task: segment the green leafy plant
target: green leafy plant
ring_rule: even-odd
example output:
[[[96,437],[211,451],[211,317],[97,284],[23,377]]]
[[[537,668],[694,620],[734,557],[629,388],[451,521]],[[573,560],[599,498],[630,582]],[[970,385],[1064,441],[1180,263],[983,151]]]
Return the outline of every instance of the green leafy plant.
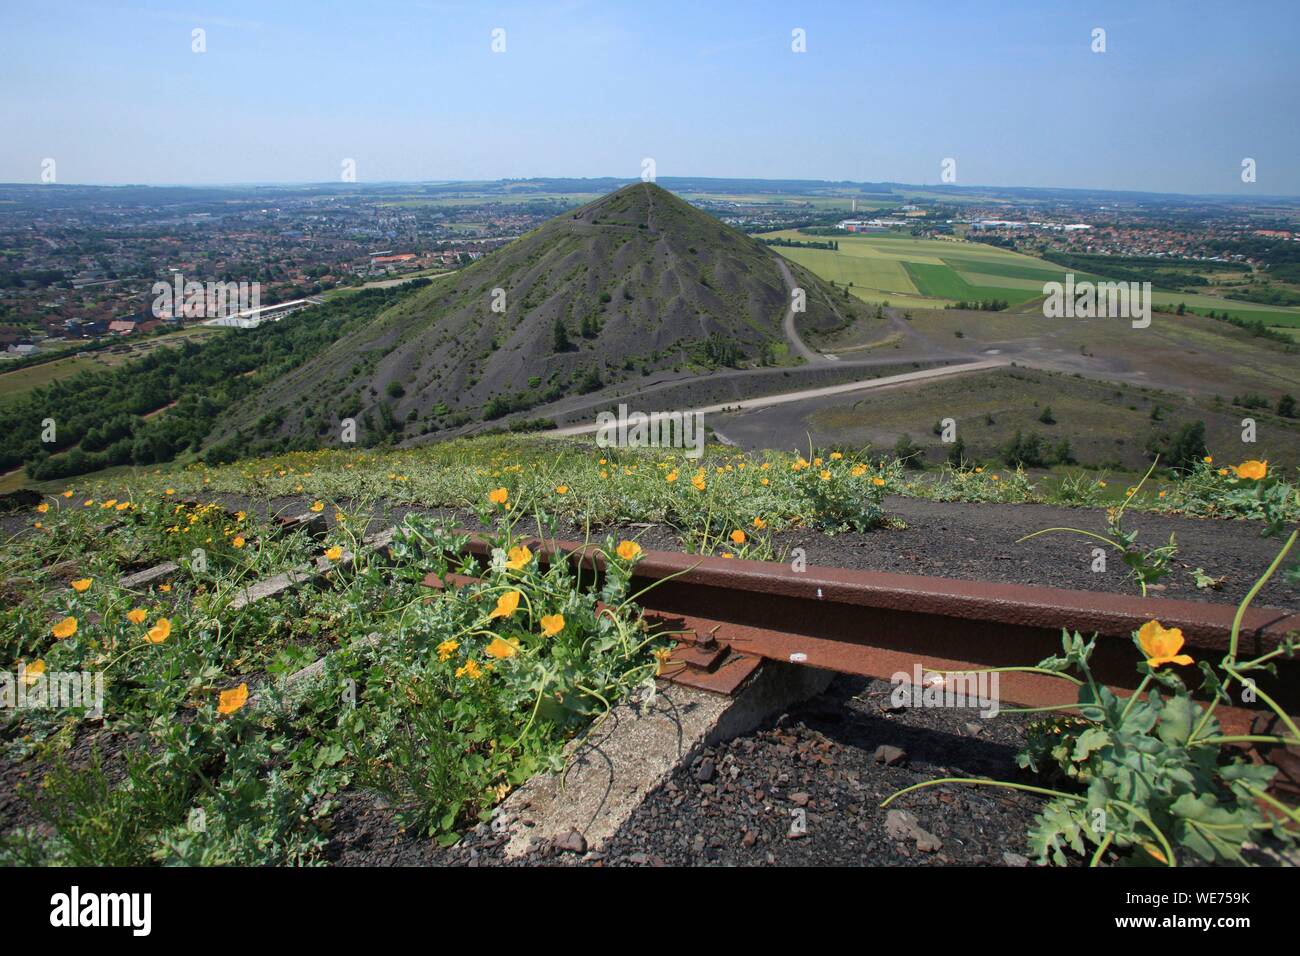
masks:
[[[1022,670],[1054,676],[1077,687],[1076,703],[1018,711],[1071,711],[1033,724],[1017,764],[1048,778],[1056,787],[983,779],[942,778],[894,792],[881,806],[923,787],[953,783],[1013,789],[1048,797],[1029,835],[1029,848],[1040,861],[1067,865],[1071,851],[1098,865],[1112,855],[1121,863],[1177,865],[1181,853],[1210,862],[1244,862],[1242,847],[1266,834],[1285,844],[1294,844],[1300,813],[1265,792],[1277,768],[1251,763],[1234,745],[1249,743],[1300,744],[1300,730],[1274,700],[1254,683],[1253,674],[1274,672],[1274,659],[1293,656],[1299,642],[1292,635],[1267,653],[1243,661],[1238,657],[1240,629],[1247,607],[1284,560],[1298,536],[1295,532],[1238,607],[1227,652],[1216,666],[1182,653],[1182,632],[1151,620],[1133,634],[1142,682],[1126,699],[1097,682],[1089,665],[1096,641],[1063,631],[1061,653]],[[1278,717],[1285,735],[1225,735],[1213,713],[1220,703],[1231,702],[1230,689],[1245,686]],[[1182,678],[1167,666],[1197,664],[1203,677],[1201,688],[1212,697],[1207,706],[1196,702]]]

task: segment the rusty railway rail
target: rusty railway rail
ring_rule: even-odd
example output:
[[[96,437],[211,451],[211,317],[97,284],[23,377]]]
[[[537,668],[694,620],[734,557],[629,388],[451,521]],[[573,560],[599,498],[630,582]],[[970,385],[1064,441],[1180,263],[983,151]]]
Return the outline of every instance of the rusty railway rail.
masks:
[[[1235,606],[1181,600],[810,566],[798,573],[786,564],[647,551],[634,569],[633,592],[650,588],[638,601],[664,629],[682,632],[667,675],[682,684],[733,694],[766,658],[886,680],[898,671],[911,674],[916,663],[929,670],[961,670],[1033,664],[1060,651],[1061,629],[1099,636],[1092,662],[1095,676],[1121,694],[1131,691],[1140,681],[1131,633],[1149,619],[1183,629],[1186,654],[1217,662],[1229,645]],[[1243,618],[1238,654],[1251,657],[1273,648],[1289,632],[1300,631],[1300,614],[1279,608],[1250,607]],[[1073,689],[1064,682],[1042,674],[1002,673],[999,691],[1004,703],[1035,707],[1073,702]],[[574,542],[528,538],[524,542],[546,560],[564,559],[593,574],[601,573],[605,560],[595,547]],[[1259,682],[1289,714],[1300,713],[1300,660],[1279,659],[1276,678]],[[1221,707],[1215,712],[1231,732],[1244,732],[1259,712],[1248,707]],[[467,549],[477,560],[490,557],[490,543],[472,533]]]

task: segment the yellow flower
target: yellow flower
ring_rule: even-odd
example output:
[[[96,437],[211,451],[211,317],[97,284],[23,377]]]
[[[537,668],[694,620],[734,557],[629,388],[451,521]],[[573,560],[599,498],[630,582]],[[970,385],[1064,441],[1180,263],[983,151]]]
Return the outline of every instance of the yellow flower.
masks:
[[[761,485],[766,486],[770,485],[769,484],[769,479],[765,478],[761,478],[760,481]]]
[[[1250,480],[1260,480],[1267,476],[1267,461],[1249,460],[1237,466],[1235,470],[1238,477]]]
[[[22,667],[21,672],[21,678],[24,684],[29,686],[35,683],[45,672],[45,663],[42,659],[38,659]]]
[[[665,477],[665,481],[668,483],[672,483],[678,480],[678,473],[676,468],[668,473]]]
[[[167,593],[172,590],[172,586],[169,584],[160,584],[157,589],[163,593]]]
[[[68,490],[64,492],[63,491],[62,495],[65,499],[69,499],[73,497],[74,492],[72,490]]]
[[[83,593],[89,589],[92,585],[93,581],[91,578],[84,578],[71,581],[71,586],[77,593]]]
[[[88,499],[83,502],[83,507],[91,507],[94,503],[93,499]]]
[[[832,476],[831,472],[828,470],[822,470],[819,475],[820,479],[824,481],[828,481],[831,480]]]
[[[1000,480],[1000,476],[996,474],[994,474],[990,476],[991,480],[995,481],[999,481]]]
[[[331,561],[337,561],[341,559],[342,555],[342,548],[336,545],[327,549],[324,553],[324,556]]]
[[[244,547],[246,540],[242,535],[237,535],[232,540],[232,545],[237,549]]]
[[[744,543],[746,539],[746,536],[744,531],[737,529],[732,532],[729,539],[735,544],[739,545]]]
[[[844,456],[838,452],[833,452],[830,456],[830,460],[841,460]]]
[[[460,646],[457,641],[448,639],[441,642],[436,648],[440,661],[445,661],[451,657]]]
[[[166,641],[171,632],[171,624],[168,618],[160,618],[155,624],[146,634],[146,639],[151,643],[156,644],[160,644]]]
[[[1204,463],[1209,464],[1213,463],[1213,456],[1206,455],[1202,459]]]
[[[542,627],[541,633],[543,637],[550,637],[562,631],[565,625],[565,618],[560,614],[542,616],[540,623]]]
[[[640,545],[635,542],[624,540],[617,546],[616,551],[617,555],[624,560],[630,561],[633,560],[642,554],[642,549]]]
[[[654,649],[652,653],[657,662],[656,674],[662,674],[669,663],[669,659],[672,653],[672,649],[665,647]]]
[[[509,550],[508,555],[509,559],[506,565],[506,567],[512,570],[518,570],[524,567],[532,558],[532,553],[528,547],[524,545],[519,545]]]
[[[976,467],[974,470],[976,474],[982,473],[984,469],[981,467]]]
[[[122,511],[132,506],[130,502],[122,502],[116,506],[115,510]]]
[[[511,590],[501,595],[494,610],[489,614],[489,619],[494,619],[499,617],[508,618],[514,614],[520,602],[521,592],[517,590]]]
[[[756,529],[761,530],[767,526],[765,521],[760,517],[756,517],[753,521],[753,525]]]
[[[1180,628],[1164,628],[1157,620],[1151,620],[1142,625],[1138,632],[1138,641],[1143,651],[1148,657],[1147,664],[1153,668],[1169,663],[1176,663],[1182,665],[1190,665],[1194,660],[1188,655],[1178,653],[1185,642]]]
[[[44,502],[43,502],[37,506],[35,510],[39,513],[43,514],[49,512],[49,504]]]
[[[51,632],[56,639],[64,639],[70,637],[76,633],[78,625],[76,617],[66,617],[53,626]]]
[[[319,513],[325,508],[324,503],[318,500],[311,505],[309,510],[315,513]]]
[[[164,494],[168,496],[171,496],[175,494],[175,490],[172,488],[166,488]]]
[[[566,495],[569,489],[567,485],[560,485],[555,487],[555,492],[560,495]]]
[[[852,477],[860,477],[864,475],[867,469],[865,465],[859,463],[852,468],[850,472]]]
[[[487,646],[484,651],[487,655],[496,659],[505,659],[513,656],[519,651],[519,645],[517,641],[513,640],[506,640],[496,636]]]
[[[249,697],[247,683],[242,683],[237,688],[221,691],[219,696],[218,709],[219,714],[228,715],[233,713],[244,707]]]
[[[144,609],[137,608],[128,612],[127,617],[128,621],[134,624],[140,624],[146,619],[147,613]]]
[[[700,475],[693,476],[692,482],[693,486],[699,491],[704,491],[706,488],[706,480]]]
[[[503,505],[507,502],[509,491],[503,487],[489,491],[488,497],[489,501],[494,504]]]
[[[109,499],[101,504],[101,508],[106,510],[114,507],[117,503],[117,499]]]
[[[720,556],[725,559],[734,559],[734,554],[730,552],[725,552]]]
[[[472,679],[477,680],[482,676],[482,670],[476,661],[470,660],[461,667],[456,669],[455,674],[457,678],[468,676]]]
[[[872,478],[872,484],[877,487],[882,487],[886,484],[886,480],[878,476]]]

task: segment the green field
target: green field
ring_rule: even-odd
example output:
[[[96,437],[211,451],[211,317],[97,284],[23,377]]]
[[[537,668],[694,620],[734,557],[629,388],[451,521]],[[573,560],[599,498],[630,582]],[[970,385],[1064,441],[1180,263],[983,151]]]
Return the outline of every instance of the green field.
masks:
[[[152,338],[124,342],[131,345],[131,351],[113,353],[106,350],[89,353],[83,357],[77,357],[75,350],[69,349],[69,357],[9,371],[0,364],[0,405],[10,402],[29,391],[73,376],[83,371],[100,371],[112,368],[132,359],[141,357],[156,348],[178,345],[186,341],[226,331],[219,327],[198,326]]]
[[[921,239],[891,233],[875,235],[835,237],[839,244],[838,251],[792,247],[775,247],[783,256],[840,285],[851,285],[851,291],[861,299],[906,307],[937,308],[964,300],[1003,299],[1015,306],[1042,296],[1043,282],[1064,281],[1067,270],[1054,263],[985,244],[957,240]],[[1300,328],[1300,308],[1287,308],[1230,300],[1206,294],[1156,290],[1153,294],[1156,305],[1174,307],[1181,303],[1198,314],[1226,313],[1245,320],[1258,320],[1275,327]],[[821,238],[789,229],[765,234],[761,238],[783,238],[804,242]],[[1100,277],[1075,271],[1076,281],[1095,281]]]
[[[1066,272],[1058,265],[988,245],[953,240],[919,239],[892,233],[879,235],[837,237],[839,250],[776,247],[781,254],[840,286],[851,283],[852,292],[866,301],[887,301],[900,306],[939,307],[962,300],[1003,299],[1016,305],[1041,295],[1044,281],[1062,281]],[[762,238],[783,238],[806,242],[811,238],[791,229],[767,234]]]

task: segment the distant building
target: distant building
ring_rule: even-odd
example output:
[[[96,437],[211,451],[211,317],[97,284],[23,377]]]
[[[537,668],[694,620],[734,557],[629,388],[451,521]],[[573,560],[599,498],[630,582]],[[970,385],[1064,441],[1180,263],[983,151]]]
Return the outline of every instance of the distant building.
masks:
[[[128,335],[136,331],[137,323],[133,320],[123,320],[113,320],[108,323],[108,333],[111,335]]]
[[[323,300],[318,297],[309,297],[303,299],[293,300],[275,305],[262,307],[208,320],[202,324],[209,326],[248,329],[255,328],[265,321],[277,321],[287,315],[313,305],[320,304]]]

